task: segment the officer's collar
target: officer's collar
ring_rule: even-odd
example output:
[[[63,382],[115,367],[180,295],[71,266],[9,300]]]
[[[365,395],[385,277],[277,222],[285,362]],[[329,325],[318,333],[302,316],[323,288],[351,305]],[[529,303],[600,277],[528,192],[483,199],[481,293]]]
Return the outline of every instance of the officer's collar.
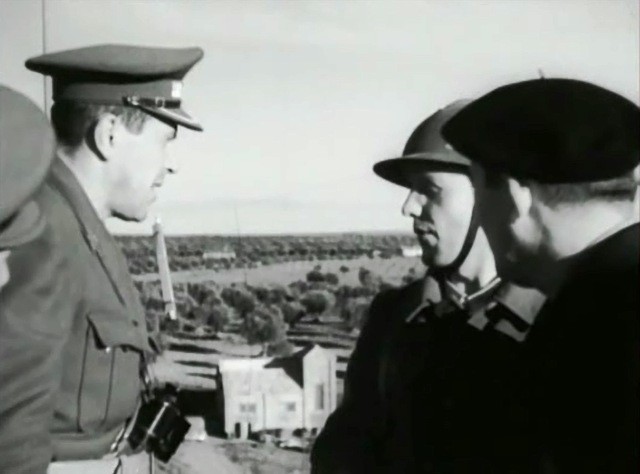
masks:
[[[533,324],[546,299],[542,293],[537,290],[517,286],[507,281],[495,279],[477,292],[471,295],[466,295],[466,307],[460,309],[472,311],[480,307],[487,307],[496,302],[507,308],[513,314],[529,326]],[[416,318],[425,308],[444,305],[460,307],[461,299],[458,293],[458,305],[452,298],[453,292],[449,292],[443,295],[443,285],[431,275],[427,275],[424,280],[422,291],[422,300],[418,307],[408,315],[405,321],[410,322]]]

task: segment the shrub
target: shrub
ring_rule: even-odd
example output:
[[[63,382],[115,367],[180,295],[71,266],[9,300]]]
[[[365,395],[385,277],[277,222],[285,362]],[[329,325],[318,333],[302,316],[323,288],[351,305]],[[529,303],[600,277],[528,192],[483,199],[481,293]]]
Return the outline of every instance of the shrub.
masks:
[[[324,282],[325,280],[325,276],[321,271],[317,270],[314,269],[306,275],[306,281],[311,282],[309,283],[320,282]]]
[[[336,274],[328,272],[324,276],[326,282],[331,285],[338,285],[340,282],[339,278]]]

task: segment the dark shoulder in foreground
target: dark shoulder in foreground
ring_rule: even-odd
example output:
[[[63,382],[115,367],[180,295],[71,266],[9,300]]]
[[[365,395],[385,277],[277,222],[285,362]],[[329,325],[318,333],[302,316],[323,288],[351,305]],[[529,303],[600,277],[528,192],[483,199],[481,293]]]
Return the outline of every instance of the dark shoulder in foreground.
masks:
[[[373,320],[382,322],[390,319],[405,318],[422,303],[424,280],[420,279],[402,287],[392,288],[379,292],[374,298],[371,304],[368,325]]]

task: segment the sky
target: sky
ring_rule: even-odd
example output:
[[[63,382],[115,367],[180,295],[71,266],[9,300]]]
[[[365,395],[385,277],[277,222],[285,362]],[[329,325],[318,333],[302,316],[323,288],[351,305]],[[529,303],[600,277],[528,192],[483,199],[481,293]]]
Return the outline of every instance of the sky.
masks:
[[[639,1],[633,0],[436,0],[318,1],[111,0],[0,0],[0,81],[28,94],[41,106],[50,106],[50,83],[45,87],[42,77],[23,68],[25,59],[43,53],[101,43],[121,43],[174,47],[201,46],[206,57],[185,77],[182,105],[205,126],[202,134],[183,129],[169,150],[180,164],[180,173],[168,177],[148,220],[137,225],[113,221],[108,224],[114,232],[149,233],[155,216],[161,215],[167,234],[306,233],[366,231],[410,231],[411,223],[399,213],[406,191],[376,177],[370,169],[376,161],[399,155],[413,129],[434,111],[460,98],[473,98],[505,83],[539,77],[570,77],[590,81],[619,92],[638,104],[640,83]]]

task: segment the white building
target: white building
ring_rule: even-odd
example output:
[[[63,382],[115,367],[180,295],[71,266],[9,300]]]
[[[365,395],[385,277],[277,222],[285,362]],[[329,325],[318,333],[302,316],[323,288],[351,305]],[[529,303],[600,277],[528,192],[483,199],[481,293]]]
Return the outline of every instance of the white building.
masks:
[[[222,389],[222,411],[226,434],[231,437],[246,437],[249,433],[267,430],[293,430],[303,428],[309,430],[321,430],[328,416],[335,410],[337,403],[336,357],[332,352],[315,345],[299,351],[288,357],[277,358],[241,359],[227,359],[219,361],[219,376]]]
[[[415,245],[413,246],[405,246],[401,247],[402,256],[407,257],[421,257],[422,255],[422,249],[419,245]]]

